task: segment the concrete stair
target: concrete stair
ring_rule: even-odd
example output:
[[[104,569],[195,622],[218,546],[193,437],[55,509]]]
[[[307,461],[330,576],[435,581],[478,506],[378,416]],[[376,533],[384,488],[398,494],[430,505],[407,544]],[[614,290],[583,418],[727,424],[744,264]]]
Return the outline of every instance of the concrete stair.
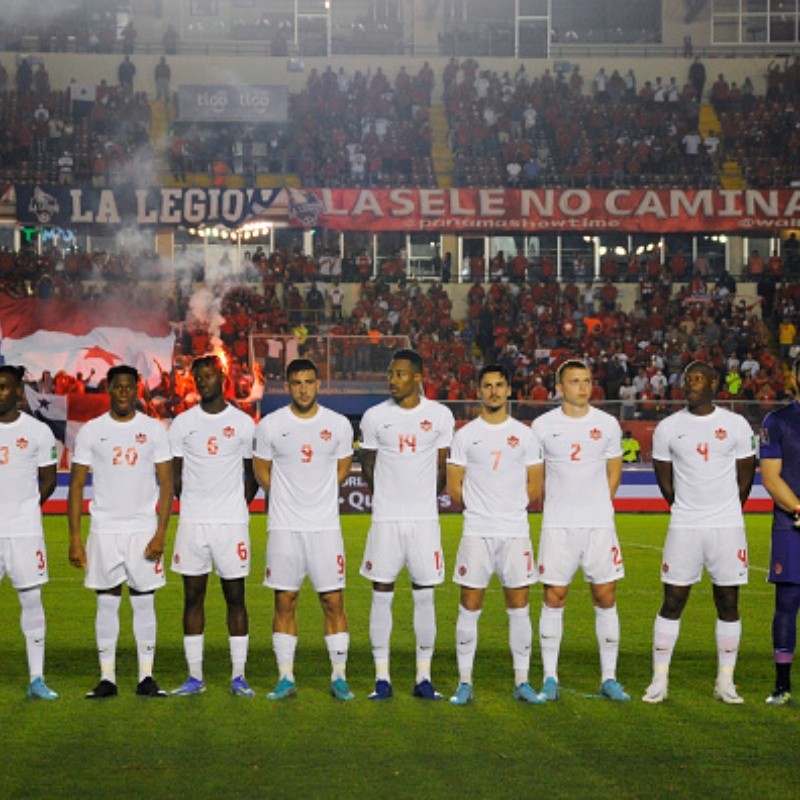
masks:
[[[453,162],[453,155],[448,144],[448,123],[443,105],[433,105],[430,109],[430,120],[432,131],[432,160],[439,188],[449,188],[452,184],[454,167]]]
[[[720,184],[723,189],[737,190],[746,188],[746,183],[739,164],[737,161],[731,159],[721,162],[718,168]],[[721,123],[712,105],[708,103],[703,103],[700,108],[699,119],[699,133],[704,138],[712,131],[716,131],[718,135],[721,131]]]

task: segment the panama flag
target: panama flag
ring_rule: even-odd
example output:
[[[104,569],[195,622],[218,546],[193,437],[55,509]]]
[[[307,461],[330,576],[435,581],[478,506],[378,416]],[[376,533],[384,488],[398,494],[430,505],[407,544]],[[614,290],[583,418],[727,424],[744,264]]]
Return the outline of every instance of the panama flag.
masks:
[[[0,353],[5,363],[24,365],[33,380],[38,380],[46,369],[53,376],[62,369],[73,376],[80,372],[93,386],[103,379],[111,366],[125,364],[136,367],[150,388],[158,384],[162,370],[171,371],[174,339],[165,311],[159,309],[143,310],[119,301],[108,302],[41,299],[34,297],[18,298],[0,295]]]

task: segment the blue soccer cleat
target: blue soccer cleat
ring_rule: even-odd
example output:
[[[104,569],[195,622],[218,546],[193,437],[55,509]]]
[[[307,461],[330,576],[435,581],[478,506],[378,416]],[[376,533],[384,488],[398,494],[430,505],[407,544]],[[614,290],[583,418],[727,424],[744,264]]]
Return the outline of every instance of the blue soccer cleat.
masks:
[[[243,697],[254,697],[255,693],[248,684],[244,676],[243,675],[239,675],[232,680],[230,686],[230,691],[232,695]]]
[[[204,693],[206,690],[206,684],[202,679],[198,679],[190,675],[182,685],[171,692],[172,696],[190,696]]]
[[[525,682],[516,686],[513,692],[513,699],[532,704],[543,704],[547,702],[547,698],[533,690],[529,683]]]
[[[617,702],[623,702],[628,701],[631,699],[629,694],[625,692],[621,684],[616,679],[608,679],[602,682],[600,690],[601,696],[610,700]]]
[[[338,700],[345,701],[351,701],[355,699],[355,696],[352,692],[347,682],[344,678],[338,678],[332,681],[330,690],[332,696]]]
[[[449,703],[456,705],[465,705],[471,702],[474,698],[473,691],[471,684],[462,681],[458,686],[454,695],[450,698]]]
[[[391,684],[388,680],[379,679],[376,682],[374,691],[368,695],[368,700],[385,700],[390,699],[393,695],[393,689]]]
[[[287,678],[281,678],[273,691],[267,694],[267,699],[277,701],[296,697],[297,692],[295,683]]]
[[[444,698],[440,693],[435,690],[430,680],[426,679],[416,684],[413,689],[412,694],[415,697],[428,700],[440,700]]]
[[[557,701],[560,697],[560,690],[559,685],[555,677],[549,676],[544,681],[540,694],[547,701]]]
[[[38,677],[29,684],[26,693],[27,698],[36,699],[47,700],[49,701],[58,699],[59,695],[48,687],[45,683],[42,677]]]

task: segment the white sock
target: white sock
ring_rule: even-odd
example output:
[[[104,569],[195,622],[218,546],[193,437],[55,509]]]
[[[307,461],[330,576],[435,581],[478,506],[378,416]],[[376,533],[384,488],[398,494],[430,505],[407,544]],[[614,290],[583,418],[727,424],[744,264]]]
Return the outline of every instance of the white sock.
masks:
[[[718,656],[718,683],[733,683],[733,672],[736,664],[742,629],[741,620],[733,622],[727,622],[717,619],[715,632]]]
[[[436,636],[436,621],[433,588],[411,590],[414,604],[413,624],[416,640],[416,683],[431,679],[431,665]]]
[[[295,681],[294,672],[294,666],[295,654],[297,643],[297,637],[293,635],[283,633],[273,632],[272,637],[272,643],[279,674],[279,679],[286,679],[293,682]]]
[[[459,605],[456,629],[456,641],[457,659],[459,674],[459,682],[472,684],[472,676],[474,660],[478,641],[478,623],[482,610],[471,611]]]
[[[156,641],[157,627],[154,604],[154,593],[130,595],[130,600],[133,616],[133,629],[137,647],[139,683],[147,677],[152,676]]]
[[[529,682],[529,673],[532,636],[532,626],[528,605],[522,608],[507,608],[509,623],[509,646],[511,651],[515,678],[515,686]]]
[[[18,592],[21,607],[20,626],[25,639],[28,665],[31,682],[37,678],[43,678],[43,670],[46,624],[44,611],[41,598],[41,587],[37,587]]]
[[[232,679],[240,676],[244,676],[248,653],[249,641],[249,634],[242,636],[229,636],[229,646],[232,669]]]
[[[119,617],[119,609],[121,601],[121,596],[109,594],[98,594],[95,626],[96,638],[101,674],[101,679],[116,683],[115,667],[116,663],[116,651],[120,628]]]
[[[369,627],[370,637],[376,673],[376,680],[383,680],[390,681],[389,663],[391,635],[393,626],[392,607],[394,592],[383,592],[374,590],[372,596],[372,603],[370,613]]]
[[[204,634],[198,635],[184,635],[184,651],[187,662],[190,677],[203,681],[203,664]]]
[[[350,636],[348,631],[325,635],[325,639],[331,663],[332,671],[331,680],[345,679]]]
[[[552,608],[543,603],[540,619],[539,635],[544,678],[554,677],[557,681],[560,646],[563,634],[563,608]]]
[[[653,641],[653,662],[654,680],[667,680],[672,656],[680,632],[680,619],[672,620],[657,615],[655,619]]]
[[[601,672],[601,682],[610,679],[616,679],[616,673],[619,649],[620,631],[620,625],[616,605],[609,608],[600,608],[595,606],[595,629],[599,648]]]

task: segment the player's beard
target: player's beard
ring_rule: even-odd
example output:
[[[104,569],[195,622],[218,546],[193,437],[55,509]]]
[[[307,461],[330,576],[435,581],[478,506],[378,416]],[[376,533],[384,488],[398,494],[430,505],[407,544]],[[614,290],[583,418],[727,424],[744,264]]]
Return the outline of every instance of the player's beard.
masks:
[[[316,398],[315,398],[302,404],[299,400],[292,399],[292,405],[295,409],[295,410],[301,414],[306,414],[312,410],[317,402]]]

